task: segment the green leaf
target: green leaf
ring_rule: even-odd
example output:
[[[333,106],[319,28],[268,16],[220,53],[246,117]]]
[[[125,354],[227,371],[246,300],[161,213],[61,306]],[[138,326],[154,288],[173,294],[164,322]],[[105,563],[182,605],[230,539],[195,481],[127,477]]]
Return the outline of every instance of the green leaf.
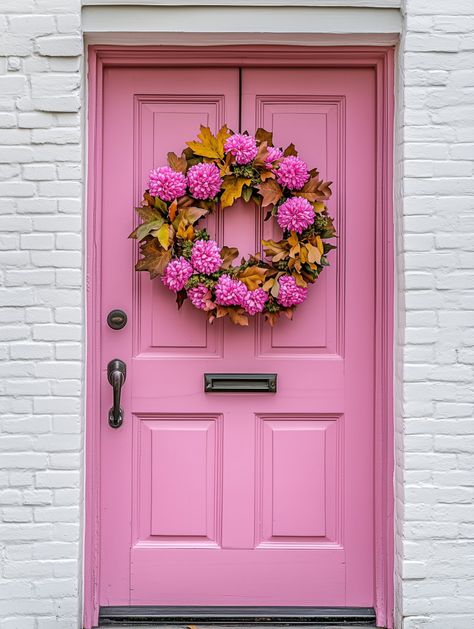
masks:
[[[242,190],[242,198],[245,202],[249,202],[252,196],[253,192],[252,188],[248,187],[249,186],[244,186],[244,188]]]
[[[140,241],[150,234],[152,231],[160,229],[164,222],[164,219],[160,217],[159,219],[146,223],[140,225],[130,234],[129,238],[135,238]]]

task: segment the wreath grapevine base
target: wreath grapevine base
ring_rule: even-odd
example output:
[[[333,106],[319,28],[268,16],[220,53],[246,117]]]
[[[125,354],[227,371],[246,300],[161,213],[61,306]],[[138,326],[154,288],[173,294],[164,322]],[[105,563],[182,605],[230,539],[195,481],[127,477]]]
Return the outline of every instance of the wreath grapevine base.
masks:
[[[309,170],[305,162],[299,158],[293,143],[283,150],[273,146],[272,133],[260,128],[255,135],[232,133],[225,124],[214,137],[208,127],[202,126],[197,140],[189,142],[180,157],[168,152],[168,165],[151,170],[142,205],[136,209],[143,222],[129,236],[140,241],[140,258],[135,267],[137,271],[149,271],[151,279],[161,275],[163,284],[177,295],[178,309],[188,297],[193,306],[205,312],[210,323],[227,315],[234,324],[248,325],[248,317],[262,312],[272,326],[282,313],[292,319],[294,309],[306,299],[309,285],[314,283],[327,264],[327,252],[336,247],[325,240],[337,236],[325,203],[331,194],[330,183],[320,180],[317,169]],[[256,253],[234,267],[233,263],[239,254],[237,248],[218,245],[203,228],[199,229],[199,221],[219,207],[223,210],[240,198],[267,209],[266,219],[275,218],[283,233],[281,240],[262,240],[264,255]]]

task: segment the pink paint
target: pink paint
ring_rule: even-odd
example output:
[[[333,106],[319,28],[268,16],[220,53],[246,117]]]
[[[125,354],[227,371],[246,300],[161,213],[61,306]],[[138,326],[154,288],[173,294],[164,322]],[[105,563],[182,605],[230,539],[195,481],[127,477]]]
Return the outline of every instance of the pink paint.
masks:
[[[86,571],[84,626],[93,627],[100,605],[254,605],[376,606],[379,624],[391,624],[391,457],[391,311],[392,304],[390,195],[391,55],[385,49],[255,49],[235,47],[218,51],[93,48],[90,55],[89,238],[89,322]],[[278,145],[295,141],[303,159],[319,166],[322,176],[335,181],[330,207],[341,236],[332,262],[291,322],[284,321],[273,330],[255,321],[248,330],[219,323],[211,328],[189,304],[177,313],[172,295],[159,282],[132,271],[137,243],[125,240],[134,223],[134,211],[150,169],[164,162],[167,150],[179,151],[202,122],[216,128],[226,122],[237,131],[241,105],[242,129],[273,128]],[[270,228],[252,208],[239,206],[208,222],[219,242],[238,246],[243,256],[255,250]],[[203,394],[203,372],[278,372],[279,390],[276,395]],[[124,425],[115,431],[105,421],[112,396],[105,372],[108,360],[117,357],[126,361],[129,371],[123,393]],[[124,308],[130,316],[126,329],[112,332],[104,322],[111,308]],[[238,66],[243,66],[240,97]]]

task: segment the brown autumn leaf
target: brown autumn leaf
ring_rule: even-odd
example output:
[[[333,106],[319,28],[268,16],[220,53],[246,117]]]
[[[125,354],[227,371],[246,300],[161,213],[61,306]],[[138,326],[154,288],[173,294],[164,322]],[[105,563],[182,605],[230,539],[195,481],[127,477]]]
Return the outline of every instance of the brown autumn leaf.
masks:
[[[187,162],[186,158],[183,153],[180,158],[173,152],[168,152],[167,156],[167,160],[170,167],[171,168],[176,171],[185,174],[187,169]]]
[[[255,167],[264,167],[265,165],[265,161],[268,155],[268,145],[266,141],[263,141],[258,148],[258,151],[253,163]]]
[[[283,193],[282,189],[278,183],[273,179],[269,179],[265,181],[257,186],[259,193],[262,198],[262,208],[272,204],[276,204],[280,199]]]
[[[178,206],[177,200],[175,199],[170,205],[168,210],[170,221],[173,222],[174,218],[175,218]]]
[[[267,170],[260,173],[260,178],[262,182],[263,182],[269,179],[275,179],[275,175],[271,170]]]
[[[136,263],[135,269],[138,271],[149,271],[151,280],[162,273],[171,259],[172,253],[170,250],[166,251],[161,247],[156,239],[151,239],[143,244],[140,248],[143,257]]]
[[[195,154],[204,157],[222,159],[224,156],[224,146],[225,140],[230,136],[230,132],[225,124],[219,131],[215,137],[208,127],[201,125],[198,137],[201,141],[197,141],[187,142],[187,146],[191,148]]]
[[[251,184],[251,179],[245,178],[237,178],[233,176],[231,177],[225,177],[223,181],[222,187],[223,191],[221,198],[221,206],[224,210],[224,208],[232,206],[236,199],[241,198],[243,186]]]
[[[140,218],[145,222],[150,222],[154,220],[158,220],[162,218],[162,214],[155,208],[148,205],[144,205],[136,208],[135,209]]]
[[[234,309],[236,308],[229,308],[229,312],[228,312],[230,320],[236,325],[244,326],[248,326],[249,322],[248,317],[245,312],[242,308]]]
[[[265,321],[272,327],[274,327],[279,317],[279,312],[266,312],[264,313]]]
[[[267,269],[256,266],[250,266],[239,273],[237,277],[246,285],[249,290],[254,290],[260,286],[263,283]]]
[[[285,157],[290,156],[297,156],[298,154],[298,152],[297,152],[294,144],[292,143],[284,150],[283,154]]]
[[[294,278],[297,285],[301,287],[306,288],[308,284],[307,283],[304,279],[301,274],[297,272],[293,272],[292,275]]]
[[[266,142],[268,146],[273,146],[273,133],[262,128],[258,128],[255,133],[255,137],[258,143],[259,142]]]
[[[230,268],[234,259],[238,257],[239,253],[238,249],[234,247],[223,246],[220,251],[220,255],[223,261],[221,267],[225,269]]]
[[[208,208],[193,207],[186,207],[179,210],[178,216],[186,219],[186,221],[192,225],[200,219],[208,214]]]
[[[306,246],[308,253],[308,261],[311,263],[319,263],[321,258],[321,254],[318,248],[313,245],[314,244],[308,243],[307,242]]]
[[[278,261],[288,256],[288,248],[286,240],[277,242],[273,240],[261,240],[266,256],[271,257],[273,261]]]

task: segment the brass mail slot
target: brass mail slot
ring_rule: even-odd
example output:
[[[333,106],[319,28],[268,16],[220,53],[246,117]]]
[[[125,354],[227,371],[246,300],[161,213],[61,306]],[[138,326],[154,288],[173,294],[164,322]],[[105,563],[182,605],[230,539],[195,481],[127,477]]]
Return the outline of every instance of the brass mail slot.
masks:
[[[210,374],[208,373],[204,375],[204,391],[208,393],[211,392],[243,392],[274,393],[277,391],[277,374],[245,373],[222,373]]]

